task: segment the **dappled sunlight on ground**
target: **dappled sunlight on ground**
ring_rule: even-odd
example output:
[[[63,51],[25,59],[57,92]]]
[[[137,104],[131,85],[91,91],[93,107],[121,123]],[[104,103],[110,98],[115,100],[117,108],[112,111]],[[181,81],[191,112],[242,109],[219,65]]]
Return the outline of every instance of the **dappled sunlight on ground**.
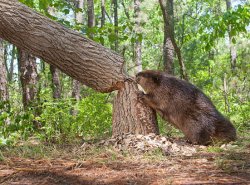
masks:
[[[84,160],[68,159],[38,159],[11,157],[7,158],[0,162],[0,184],[23,184],[27,185],[32,184],[46,184],[50,185],[73,184],[112,184],[116,185],[123,184],[191,184],[250,184],[250,160],[249,153],[238,154],[237,158],[245,161],[244,166],[234,161],[232,162],[225,162],[224,170],[218,167],[215,156],[210,153],[202,153],[198,155],[190,157],[166,157],[166,159],[157,161],[157,160],[152,161],[148,160],[133,159],[125,157],[119,157],[112,159],[104,153],[97,158]]]

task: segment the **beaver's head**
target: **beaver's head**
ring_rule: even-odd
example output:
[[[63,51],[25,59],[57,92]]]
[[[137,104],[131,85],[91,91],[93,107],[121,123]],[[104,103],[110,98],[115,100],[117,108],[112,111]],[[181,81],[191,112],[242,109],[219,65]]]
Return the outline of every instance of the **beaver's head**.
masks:
[[[139,72],[136,76],[136,82],[143,88],[146,93],[149,93],[159,86],[162,78],[161,72],[157,71],[150,70],[146,70],[146,71]]]

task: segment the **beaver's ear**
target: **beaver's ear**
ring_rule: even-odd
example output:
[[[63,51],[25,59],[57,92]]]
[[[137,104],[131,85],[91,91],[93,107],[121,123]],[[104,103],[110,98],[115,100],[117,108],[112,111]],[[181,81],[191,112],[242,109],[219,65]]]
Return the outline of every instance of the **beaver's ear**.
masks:
[[[155,76],[152,76],[152,80],[155,84],[159,85],[161,81],[161,77],[157,75],[153,75]]]

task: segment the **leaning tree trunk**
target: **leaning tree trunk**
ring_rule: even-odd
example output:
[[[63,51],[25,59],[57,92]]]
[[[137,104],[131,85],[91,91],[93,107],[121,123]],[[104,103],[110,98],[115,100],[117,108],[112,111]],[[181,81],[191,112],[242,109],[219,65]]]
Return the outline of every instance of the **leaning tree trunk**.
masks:
[[[21,49],[18,49],[18,57],[19,71],[22,88],[23,105],[24,109],[26,109],[31,105],[35,103],[35,101],[34,103],[37,93],[37,73],[36,62],[36,58],[27,52]]]
[[[117,98],[115,102],[124,102],[124,104],[119,106],[114,106],[118,109],[116,113],[124,112],[127,117],[119,116],[114,112],[113,118],[114,127],[119,126],[123,128],[129,123],[125,121],[130,117],[132,117],[135,125],[141,125],[142,128],[137,130],[138,133],[145,133],[145,130],[158,130],[156,129],[145,129],[145,125],[151,125],[152,128],[156,127],[155,124],[155,114],[145,105],[143,105],[133,98],[132,102],[132,95],[135,96],[137,90],[135,85],[131,87],[124,82],[129,78],[123,71],[124,59],[116,53],[84,37],[80,34],[74,31],[72,31],[53,21],[48,18],[43,16],[18,2],[15,0],[0,0],[0,37],[14,44],[18,47],[26,50],[34,55],[55,66],[65,73],[86,85],[100,92],[110,92],[114,90],[119,90]],[[126,132],[133,132],[134,127],[131,127],[130,130],[126,130]],[[126,99],[124,93],[131,96]],[[125,131],[119,128],[120,133]],[[128,107],[124,107],[126,103]],[[130,112],[125,112],[130,109]],[[136,113],[132,111],[137,111]]]
[[[8,96],[7,79],[7,73],[5,63],[4,52],[4,48],[3,41],[4,40],[0,39],[0,100],[2,101],[6,101],[8,100]]]
[[[110,92],[119,89],[124,80],[128,77],[123,73],[123,58],[109,49],[82,36],[81,34],[66,28],[60,24],[55,22],[23,5],[15,0],[0,0],[0,37],[14,44],[18,47],[27,50],[27,51],[60,69],[60,70],[73,78],[94,89],[101,92]]]

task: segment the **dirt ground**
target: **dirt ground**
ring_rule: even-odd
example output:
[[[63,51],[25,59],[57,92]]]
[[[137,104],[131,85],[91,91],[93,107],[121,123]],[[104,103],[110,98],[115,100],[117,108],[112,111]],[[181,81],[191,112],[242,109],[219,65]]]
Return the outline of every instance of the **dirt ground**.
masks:
[[[227,185],[250,184],[250,154],[248,153],[219,154],[211,153],[199,153],[194,156],[187,157],[181,156],[164,156],[159,159],[152,159],[130,155],[126,156],[122,155],[117,155],[111,152],[99,152],[98,154],[94,154],[84,158],[79,157],[78,159],[63,155],[59,155],[54,158],[40,157],[42,158],[22,157],[14,157],[19,154],[13,154],[8,157],[5,156],[0,162],[0,184],[9,185],[85,185],[103,185],[110,184],[117,185],[124,184],[143,185],[150,184],[154,185],[171,184],[193,185],[204,184],[223,184]]]

